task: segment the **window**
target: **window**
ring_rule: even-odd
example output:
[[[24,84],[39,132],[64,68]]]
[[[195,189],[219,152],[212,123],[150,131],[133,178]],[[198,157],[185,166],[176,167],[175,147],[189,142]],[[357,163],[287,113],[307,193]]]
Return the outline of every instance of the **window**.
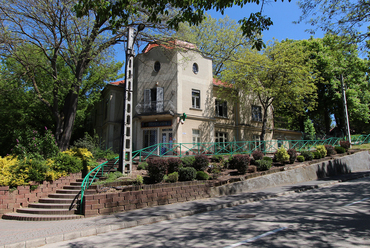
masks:
[[[252,121],[256,121],[260,122],[262,121],[262,117],[261,106],[252,105]]]
[[[193,71],[196,75],[199,71],[199,68],[197,63],[194,63],[193,66]]]
[[[216,98],[215,103],[215,116],[218,117],[223,117],[227,118],[227,102],[222,100],[217,100]]]
[[[151,151],[155,150],[157,148],[153,145],[157,144],[157,130],[143,130],[143,139],[144,137],[143,143],[144,147],[148,147],[153,146],[155,147],[152,147]]]
[[[153,112],[160,113],[164,111],[164,104],[163,100],[164,96],[163,87],[156,87],[158,88],[148,89],[144,90],[144,112]]]
[[[193,145],[194,145],[201,142],[200,135],[200,130],[194,129],[193,128],[192,133]]]
[[[255,149],[260,150],[260,135],[253,135],[252,137],[253,141],[252,145],[252,149]]]
[[[196,108],[200,109],[200,91],[198,90],[193,89],[192,92],[192,108]]]
[[[159,72],[159,71],[161,67],[161,65],[159,61],[156,61],[154,65],[154,70],[155,72]]]
[[[219,143],[228,142],[228,134],[225,132],[216,132],[216,143]]]

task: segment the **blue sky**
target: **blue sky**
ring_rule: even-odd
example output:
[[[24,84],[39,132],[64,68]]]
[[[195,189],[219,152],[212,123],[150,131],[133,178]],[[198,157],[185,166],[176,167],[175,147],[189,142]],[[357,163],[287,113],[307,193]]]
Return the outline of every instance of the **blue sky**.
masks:
[[[270,40],[274,38],[280,41],[287,38],[296,40],[309,39],[312,35],[305,31],[306,29],[310,29],[313,27],[311,25],[303,23],[299,24],[293,24],[293,21],[297,21],[301,15],[301,11],[297,5],[295,0],[293,0],[290,2],[286,1],[282,2],[278,0],[278,2],[271,1],[271,2],[264,5],[263,14],[272,18],[273,24],[268,31],[263,31],[263,39],[265,43]],[[255,4],[246,4],[243,8],[237,7],[230,8],[225,11],[224,15],[228,15],[232,19],[237,21],[245,17],[249,17],[250,13],[259,11],[260,6]],[[224,18],[219,12],[213,11],[207,11],[213,18]],[[313,37],[318,38],[322,38],[324,35],[322,31],[317,31]]]

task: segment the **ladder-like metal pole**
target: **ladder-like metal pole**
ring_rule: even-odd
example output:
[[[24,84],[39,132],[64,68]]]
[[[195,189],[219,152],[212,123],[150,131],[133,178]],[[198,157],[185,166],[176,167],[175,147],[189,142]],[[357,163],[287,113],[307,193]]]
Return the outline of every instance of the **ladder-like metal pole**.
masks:
[[[121,138],[120,149],[119,164],[119,168],[122,173],[132,173],[132,112],[133,90],[133,62],[135,54],[134,51],[134,40],[135,36],[133,27],[128,27],[127,34],[126,64],[125,67],[125,78],[123,112],[123,117],[121,129]]]

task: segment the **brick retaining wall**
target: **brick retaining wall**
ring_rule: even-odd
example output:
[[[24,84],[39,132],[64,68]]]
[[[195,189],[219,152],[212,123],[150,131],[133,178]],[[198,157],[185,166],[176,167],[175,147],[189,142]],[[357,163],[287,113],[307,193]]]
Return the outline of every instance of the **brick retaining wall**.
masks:
[[[52,193],[56,193],[56,189],[61,189],[65,186],[73,182],[82,177],[82,173],[78,173],[63,177],[62,177],[57,180],[50,182],[45,181],[41,184],[35,190],[31,190],[29,186],[18,186],[15,190],[9,189],[9,186],[0,186],[0,219],[4,213],[15,212],[19,208],[27,207],[29,203],[38,202],[39,199],[48,197],[48,195]]]
[[[146,185],[133,187],[131,191],[90,195],[85,195],[83,201],[83,208],[85,217],[88,217],[125,211],[174,203],[182,202],[211,197],[210,190],[213,184],[202,182],[193,181],[191,182],[184,182],[168,184],[152,185]]]

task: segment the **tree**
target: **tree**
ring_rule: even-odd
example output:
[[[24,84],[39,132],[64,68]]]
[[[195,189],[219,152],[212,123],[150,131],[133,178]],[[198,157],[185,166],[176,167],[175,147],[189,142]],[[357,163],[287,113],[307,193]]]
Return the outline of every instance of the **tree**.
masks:
[[[200,52],[206,56],[212,56],[213,75],[217,77],[220,76],[225,67],[224,63],[229,60],[233,60],[238,53],[242,50],[251,47],[251,42],[245,37],[244,37],[240,26],[234,20],[230,20],[227,16],[222,19],[213,19],[210,15],[206,15],[206,18],[197,26],[192,26],[187,23],[181,23],[177,32],[172,35],[174,38],[190,42],[196,45]]]
[[[314,76],[311,72],[310,66],[306,61],[308,58],[301,45],[296,42],[289,40],[279,42],[275,41],[272,45],[267,47],[262,53],[247,49],[242,53],[236,62],[229,62],[223,75],[226,82],[230,82],[230,86],[238,93],[239,103],[243,98],[252,97],[262,106],[262,126],[260,140],[264,141],[267,127],[268,111],[271,106],[282,106],[293,105],[298,110],[302,112],[307,108],[311,106],[312,102],[305,102],[303,99],[310,95],[312,100],[315,93]]]
[[[342,37],[349,36],[351,37],[351,42],[360,42],[369,38],[369,34],[368,30],[364,31],[360,30],[364,25],[367,26],[370,20],[370,5],[368,1],[357,0],[353,1],[349,0],[303,0],[298,2],[298,4],[302,11],[302,15],[299,21],[307,20],[309,18],[308,22],[320,29],[326,33],[334,34]]]

